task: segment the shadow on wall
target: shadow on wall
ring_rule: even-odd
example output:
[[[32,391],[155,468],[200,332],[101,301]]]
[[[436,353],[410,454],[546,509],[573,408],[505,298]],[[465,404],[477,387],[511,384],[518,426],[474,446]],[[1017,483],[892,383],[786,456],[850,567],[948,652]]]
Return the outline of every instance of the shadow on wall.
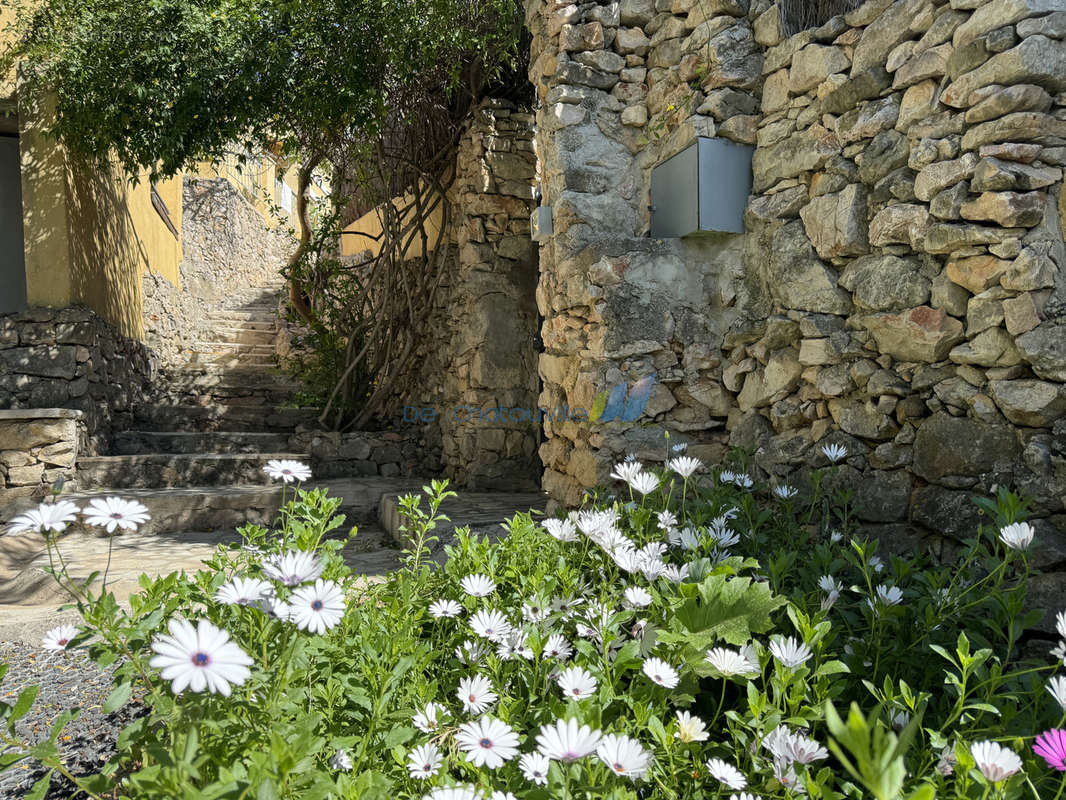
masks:
[[[130,191],[124,178],[79,166],[72,166],[68,172],[71,279],[72,298],[94,309],[126,335],[140,340],[144,338],[143,304],[141,274],[145,264],[149,264],[149,255],[138,238],[128,204]]]

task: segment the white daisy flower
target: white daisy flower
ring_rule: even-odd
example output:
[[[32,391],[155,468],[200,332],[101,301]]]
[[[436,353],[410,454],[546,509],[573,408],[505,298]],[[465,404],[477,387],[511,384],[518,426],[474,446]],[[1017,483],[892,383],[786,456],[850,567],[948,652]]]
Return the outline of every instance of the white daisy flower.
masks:
[[[347,751],[343,750],[338,750],[331,758],[329,763],[330,769],[341,771],[348,771],[352,769],[353,763]]]
[[[1019,756],[1014,752],[993,741],[983,741],[972,744],[970,752],[976,763],[977,768],[988,781],[995,783],[1005,780],[1020,770],[1022,766],[1022,762]]]
[[[706,741],[709,736],[705,724],[701,718],[691,714],[687,711],[676,711],[677,721],[677,729],[674,736],[684,743]]]
[[[730,528],[723,526],[712,526],[709,533],[715,546],[722,549],[730,547],[736,544],[740,541],[739,535]]]
[[[633,586],[626,589],[624,593],[625,604],[627,608],[644,608],[651,604],[653,599],[650,593],[642,587]]]
[[[812,652],[804,642],[791,636],[786,638],[778,636],[772,639],[769,646],[770,651],[774,658],[788,668],[796,668],[800,666],[812,657]]]
[[[666,466],[682,477],[686,479],[693,474],[703,466],[702,462],[697,458],[686,456],[680,456],[672,459],[667,462]]]
[[[868,560],[868,564],[874,571],[879,573],[883,571],[884,563],[880,557],[876,555],[872,555]]]
[[[319,635],[334,627],[342,620],[345,610],[345,599],[343,591],[334,581],[318,579],[313,586],[305,586],[295,590],[289,600],[289,619],[300,629]]]
[[[580,666],[573,666],[562,671],[556,676],[556,681],[567,698],[578,700],[583,700],[595,694],[598,685],[595,677]]]
[[[683,453],[687,450],[688,444],[687,442],[679,442],[671,446],[671,450],[676,453]]]
[[[524,754],[520,757],[519,764],[524,777],[528,780],[536,784],[543,785],[547,785],[550,761],[548,757],[538,752]]]
[[[738,793],[732,793],[729,798],[729,800],[760,800],[757,796],[748,792],[740,792]]]
[[[672,564],[667,564],[662,572],[662,576],[674,583],[680,583],[689,576],[689,564],[679,566]]]
[[[843,584],[840,583],[830,575],[824,575],[818,579],[818,587],[827,593],[840,592],[844,589]]]
[[[311,479],[312,474],[311,468],[303,463],[292,460],[270,460],[263,469],[272,479],[284,481],[286,484],[294,481],[301,482]]]
[[[843,533],[839,530],[833,529],[830,534],[830,539],[831,543],[840,543],[843,538]]]
[[[839,462],[847,456],[847,449],[842,445],[836,443],[824,445],[821,449],[822,452],[830,462],[835,463]]]
[[[617,521],[617,511],[613,508],[602,510],[585,510],[578,513],[576,520],[576,525],[585,535],[594,540],[600,532],[614,526]]]
[[[1035,531],[1031,525],[1027,523],[1014,523],[1001,528],[999,535],[1000,540],[1008,547],[1015,550],[1024,550],[1028,548],[1034,537]]]
[[[623,482],[630,484],[635,477],[642,472],[643,468],[642,463],[632,460],[615,465],[615,468],[610,477]]]
[[[750,489],[753,485],[753,480],[747,473],[739,473],[734,476],[733,481],[734,485],[743,489]]]
[[[538,623],[542,622],[547,618],[549,613],[545,603],[537,598],[532,598],[521,606],[522,616],[525,621],[533,623]]]
[[[608,766],[614,774],[627,777],[636,780],[642,778],[649,768],[652,756],[638,741],[627,736],[610,734],[604,736],[597,748],[596,753],[600,760]]]
[[[472,616],[469,623],[472,630],[479,636],[495,643],[500,642],[512,632],[513,627],[502,612],[489,609],[481,609]]]
[[[522,630],[515,630],[501,641],[498,646],[496,652],[498,657],[502,660],[512,660],[518,658],[529,660],[533,658],[533,650],[527,645],[528,636]]]
[[[252,578],[234,577],[227,583],[220,586],[215,595],[215,600],[220,603],[228,605],[251,606],[256,605],[265,598],[274,597],[274,587],[268,582],[258,578]]]
[[[494,703],[498,698],[488,678],[480,675],[460,679],[457,695],[463,706],[465,711],[472,713],[481,713]]]
[[[462,607],[457,601],[448,599],[440,599],[429,605],[429,613],[435,618],[439,619],[455,617],[462,612]]]
[[[628,574],[632,574],[638,572],[643,562],[643,558],[636,549],[629,548],[629,549],[622,548],[616,550],[611,554],[613,560],[618,567]]]
[[[444,706],[435,702],[429,702],[422,711],[415,714],[413,718],[413,725],[424,733],[435,733],[440,727],[442,723],[442,717],[447,715],[447,711]]]
[[[116,497],[91,500],[88,507],[83,512],[88,524],[105,528],[108,533],[113,533],[116,528],[133,531],[150,519],[147,507],[138,502],[126,500]]]
[[[568,619],[575,611],[576,609],[584,603],[584,599],[579,597],[577,598],[565,595],[556,597],[552,601],[552,607],[555,612],[561,615],[564,619]]]
[[[719,481],[722,483],[733,483],[736,477],[736,473],[728,470],[722,470],[719,474]]]
[[[543,725],[536,739],[539,753],[549,759],[569,763],[583,758],[596,751],[601,739],[600,730],[593,730],[587,725],[582,725],[574,718],[566,720],[559,719],[552,725]]]
[[[1062,638],[1066,639],[1066,611],[1059,611],[1056,616],[1056,627],[1057,631]]]
[[[476,665],[480,663],[491,650],[482,642],[471,640],[465,640],[463,644],[457,647],[455,651],[456,658],[465,665],[470,666]]]
[[[460,584],[465,593],[471,596],[480,597],[488,596],[495,590],[496,584],[492,579],[485,575],[481,574],[472,574],[464,577],[460,582]]]
[[[483,800],[483,796],[480,791],[473,787],[467,786],[456,786],[454,787],[439,787],[432,790],[423,800]]]
[[[901,732],[911,721],[911,714],[904,710],[894,710],[890,712],[890,722],[893,728]]]
[[[289,605],[272,594],[268,594],[255,601],[254,606],[268,616],[283,621],[289,621],[291,617],[291,609]]]
[[[148,661],[151,667],[159,670],[162,678],[171,682],[171,691],[178,695],[187,688],[194,692],[200,692],[207,688],[209,692],[230,696],[231,684],[239,685],[245,682],[250,674],[249,666],[254,662],[237,644],[231,641],[228,633],[205,620],[200,620],[195,629],[189,621],[175,618],[168,622],[169,635],[161,634],[154,637],[151,648],[157,654]]]
[[[897,587],[887,584],[881,584],[876,589],[877,601],[884,605],[897,605],[902,601],[903,595],[902,591]]]
[[[568,519],[548,519],[543,522],[543,526],[552,537],[562,542],[573,542],[579,539],[576,526],[574,522]]]
[[[439,749],[431,742],[417,747],[410,753],[407,767],[410,777],[424,780],[430,778],[438,772],[442,762],[442,755]]]
[[[656,490],[659,486],[659,479],[655,474],[647,472],[640,472],[629,481],[630,487],[642,495],[646,495]]]
[[[687,551],[693,551],[699,549],[701,543],[699,532],[693,526],[688,526],[681,531],[678,537],[678,542],[683,549]]]
[[[42,647],[47,650],[55,652],[66,650],[71,640],[75,638],[78,633],[78,629],[72,625],[66,624],[54,628],[48,631],[44,636],[42,642]]]
[[[36,508],[14,518],[11,522],[8,529],[11,533],[20,533],[32,531],[44,534],[48,531],[60,532],[64,530],[68,524],[75,521],[80,510],[74,503],[65,500],[54,503],[43,503]]]
[[[679,676],[676,670],[669,664],[663,660],[658,658],[648,658],[643,663],[643,671],[647,677],[657,684],[669,689],[675,688],[679,682]]]
[[[517,797],[511,792],[507,792],[500,790],[494,790],[488,800],[517,800]]]
[[[677,525],[678,519],[673,513],[668,510],[665,510],[657,513],[657,526],[660,530],[667,531]]]
[[[781,485],[774,487],[773,492],[779,499],[786,500],[793,498],[798,494],[798,490],[792,486],[786,485]]]
[[[739,790],[745,788],[747,781],[745,777],[737,768],[721,759],[715,758],[710,758],[706,763],[709,774],[721,783],[729,788]]]
[[[321,576],[323,567],[317,556],[311,552],[296,550],[288,550],[283,554],[274,556],[263,565],[263,571],[266,576],[291,588],[307,582],[315,580]]]
[[[749,675],[760,671],[758,664],[754,663],[744,654],[739,651],[727,648],[720,647],[707,651],[705,658],[716,670],[724,676],[743,675]]]
[[[496,769],[518,754],[518,736],[510,726],[500,720],[486,716],[476,721],[460,725],[455,736],[458,747],[467,753],[467,760],[477,767],[486,766],[491,769]]]
[[[1048,680],[1047,690],[1064,711],[1066,711],[1066,676],[1054,676]]]
[[[571,646],[567,639],[560,634],[552,634],[545,642],[542,655],[547,658],[562,660],[569,658],[573,651]]]
[[[803,764],[808,764],[828,757],[828,751],[815,740],[797,731],[790,731],[784,726],[780,726],[764,739],[764,745],[772,752],[775,758]]]

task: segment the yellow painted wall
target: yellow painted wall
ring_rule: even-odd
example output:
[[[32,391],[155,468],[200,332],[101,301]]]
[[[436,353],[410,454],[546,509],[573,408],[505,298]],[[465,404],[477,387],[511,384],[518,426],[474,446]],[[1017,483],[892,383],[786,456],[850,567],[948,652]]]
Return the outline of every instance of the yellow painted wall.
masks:
[[[118,168],[104,171],[87,169],[75,163],[59,144],[42,133],[55,110],[51,100],[31,101],[26,92],[20,93],[20,138],[28,305],[62,306],[79,303],[89,306],[129,337],[144,340],[142,277],[147,269],[178,285],[181,256],[181,177],[161,183],[158,187],[179,236],[175,237],[151,203],[151,187],[145,176],[134,186]]]
[[[354,256],[369,250],[373,257],[379,254],[382,242],[380,237],[383,227],[383,216],[380,210],[374,209],[353,222],[344,229],[341,238],[341,256]],[[439,204],[426,220],[425,229],[430,246],[434,245],[441,230],[443,214],[443,204]],[[418,258],[424,255],[421,237],[416,237],[411,243],[405,256],[407,258]],[[393,200],[393,204],[401,213],[414,203],[414,195],[408,194],[403,197]]]

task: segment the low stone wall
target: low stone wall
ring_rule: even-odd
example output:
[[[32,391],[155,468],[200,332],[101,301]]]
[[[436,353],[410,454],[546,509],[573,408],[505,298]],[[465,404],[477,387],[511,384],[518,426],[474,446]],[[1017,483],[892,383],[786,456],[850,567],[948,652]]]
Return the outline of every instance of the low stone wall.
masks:
[[[37,308],[0,316],[0,409],[32,409],[67,408],[83,412],[85,433],[84,451],[88,453],[107,452],[112,431],[129,428],[134,404],[145,396],[151,372],[148,350],[144,344],[120,335],[114,328],[89,309],[75,306],[61,309]]]
[[[80,444],[86,440],[85,417],[82,412],[70,409],[43,408],[22,410],[0,410],[0,508],[23,498],[45,497],[56,480],[63,479],[68,489],[76,487],[75,463],[79,453]]]
[[[752,449],[765,477],[805,485],[807,470],[827,463],[819,451],[828,441],[846,444],[850,456],[840,475],[866,524],[906,547],[933,531],[966,535],[979,521],[970,498],[1006,484],[1034,497],[1033,511],[1049,525],[1037,566],[1057,567],[1066,551],[1066,292],[1062,181],[1066,152],[1066,9],[1059,1],[871,0],[810,30],[788,36],[779,6],[766,0],[637,0],[583,5],[528,0],[527,15],[534,38],[531,76],[541,100],[537,140],[546,205],[553,206],[556,232],[541,250],[540,301],[545,349],[539,365],[549,400],[584,406],[598,392],[655,372],[659,384],[638,424],[546,426],[544,486],[570,504],[628,451],[646,459],[663,458],[663,432],[692,441],[695,453],[716,462],[731,445]],[[745,233],[659,241],[648,238],[650,168],[698,136],[714,136],[754,145],[754,188],[745,213]]]
[[[182,240],[183,258],[180,268],[181,287],[176,287],[162,277],[147,272],[143,279],[146,340],[163,365],[182,364],[182,353],[203,333],[200,324],[205,315],[238,292],[280,281],[280,271],[295,247],[295,240],[287,229],[279,225],[272,227],[235,186],[226,179],[185,177],[183,189]]]
[[[313,474],[320,479],[347,477],[423,477],[438,475],[441,470],[440,452],[428,444],[422,431],[409,427],[404,429],[381,432],[358,432],[352,433],[326,432],[308,432],[296,434],[290,438],[290,447],[298,452],[310,451]]]

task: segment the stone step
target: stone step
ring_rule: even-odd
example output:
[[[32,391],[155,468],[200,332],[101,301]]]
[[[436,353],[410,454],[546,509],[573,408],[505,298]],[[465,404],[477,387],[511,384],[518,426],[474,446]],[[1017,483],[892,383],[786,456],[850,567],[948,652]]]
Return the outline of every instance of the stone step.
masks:
[[[263,470],[269,460],[284,459],[308,462],[309,453],[208,453],[188,454],[159,453],[150,454],[83,457],[77,460],[77,473],[79,485],[82,489],[141,489],[230,485],[267,485],[274,482]]]
[[[282,499],[282,486],[275,484],[270,486],[226,486],[195,488],[98,490],[66,494],[62,497],[84,507],[91,499],[115,496],[137,501],[145,505],[151,518],[138,532],[145,534],[161,534],[186,531],[231,531],[246,524],[273,525]],[[346,517],[344,529],[360,523],[373,523],[383,495],[416,488],[421,482],[414,479],[399,479],[365,478],[314,482],[309,488],[328,488],[330,496],[343,498],[339,512]],[[14,517],[37,504],[37,500],[22,499],[0,507],[0,528]],[[293,489],[290,485],[286,496],[292,497]]]
[[[460,490],[457,497],[448,498],[441,505],[440,512],[449,517],[450,521],[441,523],[432,534],[440,538],[436,549],[453,541],[455,527],[490,528],[491,532],[498,534],[504,532],[499,524],[519,513],[531,511],[544,513],[548,503],[548,496],[542,492],[469,492]],[[399,497],[408,492],[391,492],[381,497],[378,516],[382,526],[392,542],[399,548],[407,546],[406,536],[399,528],[405,523],[400,512]],[[428,498],[423,497],[421,505],[423,509],[428,508]]]
[[[273,350],[278,333],[278,326],[250,327],[217,324],[209,326],[209,330],[216,336],[218,342],[246,345],[260,345],[269,347]],[[256,323],[248,323],[252,325]]]
[[[194,353],[190,354],[188,364],[192,366],[213,365],[234,368],[261,367],[265,369],[275,366],[276,362],[274,353],[264,354],[241,354],[237,355],[222,353],[214,354]]]
[[[289,448],[289,434],[240,431],[191,432],[129,430],[115,434],[111,450],[117,455],[132,455],[162,453],[184,454],[207,453],[248,453],[281,452]]]
[[[261,333],[276,331],[280,322],[276,319],[268,320],[259,320],[240,318],[236,318],[229,314],[211,313],[206,318],[205,327],[215,330],[228,330]]]
[[[172,405],[154,404],[137,406],[134,415],[138,429],[167,432],[178,430],[190,432],[234,431],[239,432],[290,432],[299,427],[317,429],[321,427],[318,423],[319,410],[310,408],[267,406],[253,406],[229,404],[201,405],[176,404]]]
[[[247,354],[256,355],[272,355],[276,352],[272,340],[269,344],[259,343],[249,343],[201,340],[194,343],[188,352],[195,354],[216,355],[224,354],[237,355]]]

